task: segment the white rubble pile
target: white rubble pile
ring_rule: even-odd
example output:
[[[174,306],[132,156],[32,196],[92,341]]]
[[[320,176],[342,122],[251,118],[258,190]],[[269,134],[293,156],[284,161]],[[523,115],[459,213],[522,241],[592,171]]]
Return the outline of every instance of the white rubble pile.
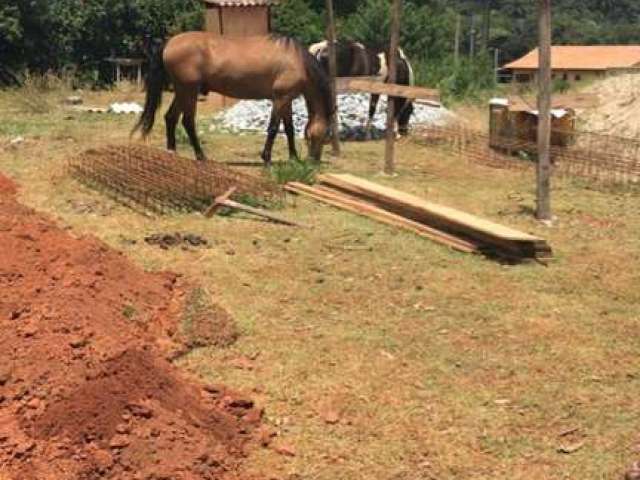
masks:
[[[143,112],[143,107],[135,102],[115,102],[117,103],[112,103],[109,107],[108,111],[112,113],[119,114],[138,114]]]
[[[241,135],[247,133],[266,132],[271,112],[272,101],[268,100],[244,100],[238,102],[232,107],[216,115],[213,120],[209,130],[227,132]],[[370,96],[366,94],[343,94],[338,96],[338,105],[341,139],[366,140],[365,124],[368,117]],[[414,112],[411,118],[411,125],[432,125],[441,126],[453,119],[453,114],[445,108],[435,108],[414,103]],[[296,98],[293,103],[293,120],[297,136],[302,137],[307,121],[307,111],[303,98]],[[386,127],[386,98],[381,96],[372,127],[372,139],[383,138]]]

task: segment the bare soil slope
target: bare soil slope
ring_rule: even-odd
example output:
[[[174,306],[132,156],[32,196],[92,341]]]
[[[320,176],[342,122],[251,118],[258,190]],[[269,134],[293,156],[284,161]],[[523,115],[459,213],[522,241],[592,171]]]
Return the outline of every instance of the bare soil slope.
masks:
[[[250,401],[221,387],[199,386],[185,379],[166,359],[178,335],[177,319],[184,306],[185,295],[175,275],[145,273],[94,238],[77,238],[14,200],[15,185],[0,175],[0,357],[0,476],[23,480],[100,479],[191,479],[234,478],[255,424],[259,422],[260,413]]]
[[[634,74],[625,74],[627,75],[614,76],[598,82],[586,88],[583,93],[595,96],[598,100],[598,107],[590,109],[585,109],[581,116],[581,129],[598,133],[619,136],[640,138],[640,75]]]

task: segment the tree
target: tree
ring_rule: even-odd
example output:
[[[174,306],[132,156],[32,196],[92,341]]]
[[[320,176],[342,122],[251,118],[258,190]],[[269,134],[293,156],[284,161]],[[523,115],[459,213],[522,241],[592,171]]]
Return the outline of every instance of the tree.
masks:
[[[273,9],[273,28],[278,33],[296,38],[305,44],[311,44],[319,41],[324,38],[324,23],[322,15],[313,9],[307,0],[288,0]]]

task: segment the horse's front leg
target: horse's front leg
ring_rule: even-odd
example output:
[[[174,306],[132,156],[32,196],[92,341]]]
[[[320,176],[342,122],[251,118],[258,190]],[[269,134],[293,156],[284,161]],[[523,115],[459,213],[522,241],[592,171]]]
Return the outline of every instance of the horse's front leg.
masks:
[[[368,117],[365,128],[365,134],[367,139],[369,140],[372,138],[372,134],[373,120],[375,116],[380,96],[376,94],[372,94],[370,100],[369,114]]]
[[[407,136],[409,133],[409,126],[411,117],[414,111],[413,102],[410,100],[405,98],[401,98],[399,102],[396,103],[396,117],[398,125],[398,132],[400,136]]]

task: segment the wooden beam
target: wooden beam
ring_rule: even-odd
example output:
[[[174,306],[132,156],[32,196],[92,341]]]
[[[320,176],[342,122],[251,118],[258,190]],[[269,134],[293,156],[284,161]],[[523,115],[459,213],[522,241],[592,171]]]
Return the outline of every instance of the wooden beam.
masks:
[[[385,224],[411,231],[418,235],[462,252],[469,253],[475,253],[479,251],[479,247],[471,242],[466,241],[392,213],[380,208],[332,190],[321,187],[311,187],[307,185],[295,182],[290,182],[285,186],[285,190],[312,198],[323,203],[372,219]]]
[[[400,85],[399,84],[385,83],[377,77],[344,77],[338,79],[338,90],[344,93],[349,92],[359,92],[408,98],[409,99],[416,99],[436,101],[440,102],[440,90],[421,87]]]
[[[537,199],[536,218],[548,222],[552,219],[550,193],[551,162],[550,155],[551,129],[551,56],[551,0],[539,0],[539,54],[538,87],[538,153],[537,176]]]
[[[520,258],[548,258],[552,255],[550,246],[541,238],[492,222],[462,211],[427,201],[419,197],[371,182],[348,174],[341,175],[323,175],[318,178],[321,183],[348,193],[359,198],[363,198],[386,210],[445,232],[483,245],[486,249]]]
[[[334,111],[331,117],[331,124],[330,126],[332,138],[332,154],[336,157],[340,156],[339,122],[337,108],[337,95],[336,80],[337,74],[336,51],[336,31],[333,4],[333,0],[326,0],[327,22],[327,32],[329,60],[329,69],[332,103]]]

